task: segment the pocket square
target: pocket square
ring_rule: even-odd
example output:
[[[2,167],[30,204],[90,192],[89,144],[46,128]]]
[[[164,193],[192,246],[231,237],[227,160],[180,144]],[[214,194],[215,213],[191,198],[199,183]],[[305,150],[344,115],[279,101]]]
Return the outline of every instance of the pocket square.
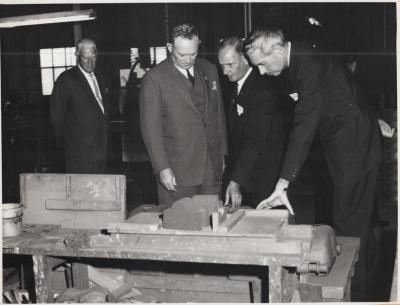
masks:
[[[295,101],[298,101],[298,93],[294,92],[296,93],[292,93],[288,95]]]

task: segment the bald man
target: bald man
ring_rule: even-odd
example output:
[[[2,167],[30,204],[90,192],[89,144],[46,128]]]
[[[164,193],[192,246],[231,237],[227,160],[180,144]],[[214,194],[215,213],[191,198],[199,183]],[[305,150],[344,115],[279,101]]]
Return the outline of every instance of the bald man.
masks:
[[[55,83],[50,102],[50,117],[55,133],[58,146],[64,150],[66,173],[75,173],[100,174],[105,173],[105,169],[108,135],[108,109],[106,97],[106,90],[99,76],[95,71],[97,58],[97,49],[94,41],[89,39],[81,39],[76,45],[77,66],[65,71],[60,75]]]

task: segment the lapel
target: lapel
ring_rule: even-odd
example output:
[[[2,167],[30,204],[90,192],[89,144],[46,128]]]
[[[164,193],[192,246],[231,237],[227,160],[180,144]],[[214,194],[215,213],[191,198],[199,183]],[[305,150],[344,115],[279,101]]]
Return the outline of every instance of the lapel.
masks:
[[[232,89],[230,101],[229,106],[229,112],[228,122],[229,130],[232,131],[234,124],[234,120],[237,115],[236,108],[235,110],[236,104],[234,101],[234,97],[235,95],[234,90],[236,90],[236,86],[234,84]]]
[[[191,85],[189,80],[184,76],[182,74],[174,65],[171,57],[170,55],[167,59],[167,66],[170,73],[171,74],[166,77],[168,77],[172,76],[176,91],[180,94],[185,102],[188,103],[197,114],[200,115],[197,109],[193,103],[192,98],[190,94],[190,87]]]
[[[196,60],[195,67],[194,65],[195,77],[195,83],[196,81],[196,76],[198,81],[201,81],[202,85],[202,88],[206,89],[205,90],[205,99],[204,103],[205,119],[204,117],[205,123],[206,123],[208,119],[208,114],[209,102],[211,98],[210,93],[211,95],[212,89],[210,83],[210,78],[204,70],[199,60]]]
[[[79,82],[80,82],[83,89],[86,93],[86,94],[89,98],[96,106],[96,107],[101,114],[104,115],[93,92],[86,78],[78,66],[76,66],[76,72]],[[102,97],[104,97],[104,91],[101,91]],[[105,108],[105,112],[106,114],[106,110]]]
[[[299,51],[296,47],[295,43],[291,42],[291,49],[290,54],[289,67],[283,71],[282,70],[281,79],[281,83],[285,93],[290,94],[296,92],[296,85],[297,65],[298,61]]]
[[[106,99],[107,95],[106,89],[103,82],[103,80],[95,71],[95,74],[99,87],[100,92],[102,97],[102,101],[104,109],[104,114],[107,115],[108,113],[108,103]],[[96,101],[97,103],[97,100]]]
[[[254,67],[251,72],[248,76],[243,84],[238,96],[237,100],[238,104],[242,106],[242,107],[246,107],[247,95],[249,92],[251,85],[251,84],[256,76],[257,71],[256,71]]]

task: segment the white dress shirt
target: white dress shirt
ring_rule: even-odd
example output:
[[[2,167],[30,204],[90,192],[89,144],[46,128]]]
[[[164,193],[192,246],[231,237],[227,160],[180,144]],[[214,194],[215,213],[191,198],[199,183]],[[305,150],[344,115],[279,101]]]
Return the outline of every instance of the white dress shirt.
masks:
[[[237,93],[239,94],[242,87],[245,81],[252,71],[252,67],[250,67],[243,77],[239,80],[237,82],[237,86],[238,84],[237,88],[238,92]]]
[[[181,68],[176,65],[173,65],[187,78],[188,78],[186,69]],[[194,77],[194,66],[192,66],[188,69],[192,76]]]
[[[90,73],[86,72],[78,63],[78,66],[81,71],[87,80],[94,95],[103,113],[104,113],[104,107],[101,100],[99,100],[98,99],[96,95],[96,92],[93,81],[92,80],[92,75],[93,77],[97,83],[98,85],[97,79],[92,71],[92,73]],[[101,99],[102,99],[101,93],[99,87],[99,94]]]

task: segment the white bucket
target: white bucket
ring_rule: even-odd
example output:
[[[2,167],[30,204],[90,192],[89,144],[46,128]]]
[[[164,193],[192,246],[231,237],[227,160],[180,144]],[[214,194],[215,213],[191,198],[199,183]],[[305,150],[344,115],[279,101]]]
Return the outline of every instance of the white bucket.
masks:
[[[23,209],[21,204],[17,203],[3,203],[2,206],[2,223],[3,237],[10,237],[19,235],[22,231],[22,221]]]

